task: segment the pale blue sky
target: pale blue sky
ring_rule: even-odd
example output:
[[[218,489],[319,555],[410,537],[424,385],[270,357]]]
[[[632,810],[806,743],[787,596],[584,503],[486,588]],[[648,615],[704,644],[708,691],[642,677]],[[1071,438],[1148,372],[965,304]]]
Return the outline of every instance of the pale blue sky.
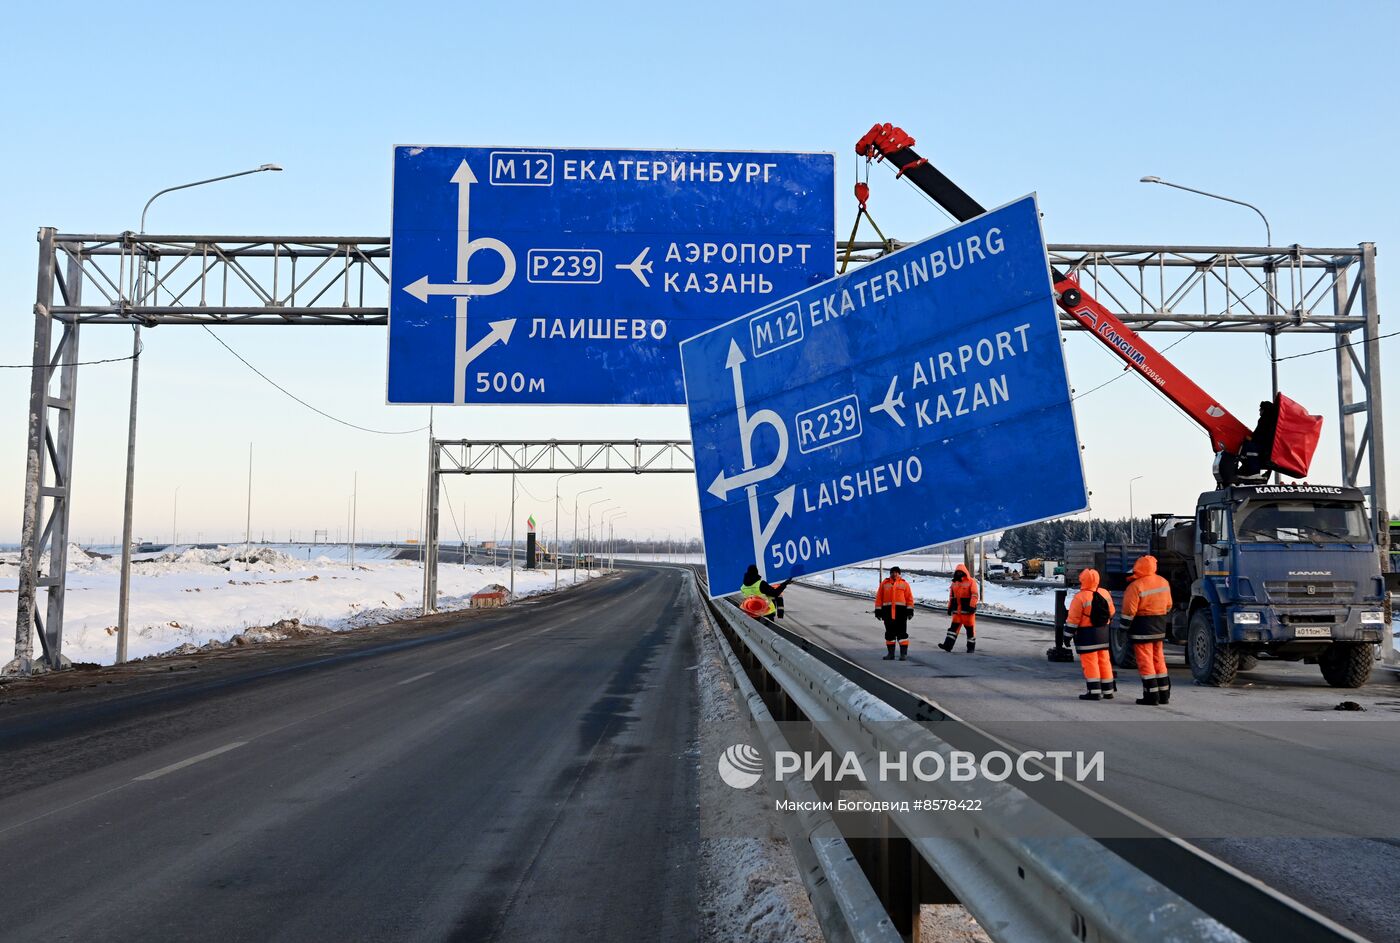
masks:
[[[72,3],[60,14],[36,4],[9,9],[0,45],[5,141],[0,163],[0,303],[5,321],[0,363],[29,360],[37,226],[96,233],[134,228],[146,197],[169,185],[276,161],[287,169],[164,197],[150,210],[150,232],[388,234],[391,145],[401,143],[829,150],[839,155],[838,233],[851,226],[852,142],[877,119],[903,124],[944,170],[988,206],[1037,190],[1050,241],[1259,245],[1263,228],[1252,212],[1136,181],[1148,173],[1256,202],[1271,218],[1276,243],[1339,246],[1378,242],[1382,310],[1400,298],[1400,215],[1392,169],[1400,144],[1395,44],[1400,22],[1394,3],[953,4],[952,3],[241,4]],[[416,528],[425,447],[421,437],[371,437],[330,423],[281,396],[196,329],[168,327],[146,333],[136,532],[154,539],[169,537],[173,488],[180,487],[180,530],[186,537],[242,535],[247,442],[257,441],[254,533],[343,527],[352,473],[359,470],[361,530],[386,537]],[[1127,478],[1138,473],[1137,512],[1185,509],[1210,482],[1206,437],[1133,377],[1078,404],[1096,511],[1127,513]],[[422,425],[424,409],[384,406],[384,329],[240,329],[220,335],[283,384],[344,419],[386,429]],[[74,536],[106,539],[119,528],[127,365],[85,367],[80,384]],[[686,436],[684,409],[464,408],[439,411],[439,433],[469,437]],[[1196,337],[1172,352],[1180,364],[1245,419],[1269,387],[1262,339]],[[596,479],[627,513],[621,529],[697,531],[693,487],[688,479]],[[5,369],[0,383],[0,541],[18,534],[27,374]],[[1325,355],[1284,364],[1282,388],[1329,420],[1313,480],[1338,479],[1333,359]],[[887,234],[916,240],[946,225],[913,191],[878,173],[872,209]],[[449,486],[474,535],[505,525],[506,485],[482,479]],[[1116,374],[1118,363],[1081,336],[1069,343],[1071,380],[1082,391]],[[85,332],[83,359],[125,354],[130,332],[112,327]],[[1161,454],[1134,463],[1127,452],[1147,430]],[[1316,336],[1283,339],[1283,355],[1324,346]],[[524,500],[520,512],[551,519],[548,502]],[[543,499],[553,482],[536,478],[525,485]]]

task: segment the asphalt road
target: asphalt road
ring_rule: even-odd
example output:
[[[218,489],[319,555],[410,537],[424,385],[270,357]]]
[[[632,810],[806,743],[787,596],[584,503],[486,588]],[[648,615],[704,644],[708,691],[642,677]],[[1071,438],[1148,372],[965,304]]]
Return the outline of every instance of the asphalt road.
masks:
[[[407,646],[384,639],[329,659],[307,646],[291,661],[276,656],[210,663],[213,677],[127,684],[113,697],[60,691],[0,705],[0,936],[7,940],[389,940],[694,939],[698,827],[694,757],[696,698],[690,600],[680,571],[631,571],[560,596],[443,621]]]
[[[977,653],[968,656],[962,638],[951,655],[937,649],[949,621],[942,613],[919,611],[911,622],[910,661],[884,662],[883,631],[866,601],[796,585],[787,590],[787,626],[1021,748],[1104,750],[1107,776],[1090,787],[1375,941],[1400,941],[1400,897],[1393,878],[1400,873],[1400,687],[1393,674],[1378,668],[1366,688],[1345,691],[1328,687],[1315,666],[1264,661],[1229,689],[1196,686],[1180,656],[1167,655],[1174,691],[1168,708],[1137,706],[1131,702],[1142,692],[1135,672],[1118,670],[1120,694],[1111,702],[1089,703],[1076,699],[1085,690],[1078,664],[1054,664],[1044,658],[1051,632],[979,616]],[[1333,711],[1343,699],[1361,703],[1365,712]]]

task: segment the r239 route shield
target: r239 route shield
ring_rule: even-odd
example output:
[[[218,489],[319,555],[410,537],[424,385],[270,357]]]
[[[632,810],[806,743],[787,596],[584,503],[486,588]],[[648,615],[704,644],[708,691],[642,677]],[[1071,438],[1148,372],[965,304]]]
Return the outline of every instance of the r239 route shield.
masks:
[[[736,592],[746,567],[754,562],[771,582],[1082,511],[1088,499],[1056,308],[1036,201],[1033,194],[844,275],[808,289],[681,343],[711,594]]]

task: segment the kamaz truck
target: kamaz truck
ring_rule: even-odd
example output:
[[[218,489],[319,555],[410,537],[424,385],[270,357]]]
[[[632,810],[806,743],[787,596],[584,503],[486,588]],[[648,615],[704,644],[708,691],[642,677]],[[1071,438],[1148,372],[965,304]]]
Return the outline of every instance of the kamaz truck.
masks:
[[[1253,669],[1261,656],[1318,665],[1326,681],[1334,687],[1354,688],[1366,683],[1388,624],[1387,591],[1361,490],[1312,484],[1257,484],[1226,487],[1200,495],[1195,516],[1153,515],[1152,533],[1147,544],[1067,543],[1067,587],[1084,567],[1093,566],[1103,574],[1105,587],[1120,601],[1137,557],[1149,552],[1158,559],[1158,573],[1170,582],[1174,607],[1168,618],[1168,642],[1184,645],[1193,676],[1199,683],[1229,685],[1238,672]],[[1135,665],[1126,626],[1115,620],[1110,635],[1114,663],[1128,669]]]

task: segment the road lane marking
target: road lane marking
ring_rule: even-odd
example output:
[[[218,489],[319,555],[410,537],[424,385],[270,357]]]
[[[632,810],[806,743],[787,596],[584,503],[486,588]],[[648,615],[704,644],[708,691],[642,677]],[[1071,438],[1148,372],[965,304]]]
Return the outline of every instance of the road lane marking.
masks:
[[[404,685],[423,679],[437,672],[433,670],[402,680],[396,683],[398,685]]]
[[[62,813],[119,791],[138,781],[150,781],[174,771],[231,750],[255,740],[266,738],[290,728],[346,708],[355,706],[375,696],[383,687],[364,691],[360,696],[299,717],[277,726],[259,731],[242,741],[233,742],[215,750],[151,772],[25,819],[8,825],[0,825],[0,836],[15,830]],[[496,651],[543,633],[537,632],[523,638],[518,638],[489,650]],[[452,664],[456,665],[479,658],[484,653],[479,650]],[[582,613],[565,619],[568,624],[586,619],[591,613]],[[483,695],[474,695],[456,706],[463,707],[478,700]]]
[[[135,777],[133,781],[150,781],[187,767],[230,751],[246,744],[249,741],[235,741],[206,752],[169,765],[139,776]]]

